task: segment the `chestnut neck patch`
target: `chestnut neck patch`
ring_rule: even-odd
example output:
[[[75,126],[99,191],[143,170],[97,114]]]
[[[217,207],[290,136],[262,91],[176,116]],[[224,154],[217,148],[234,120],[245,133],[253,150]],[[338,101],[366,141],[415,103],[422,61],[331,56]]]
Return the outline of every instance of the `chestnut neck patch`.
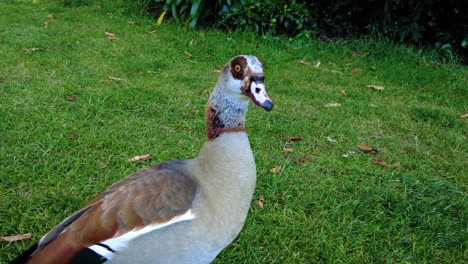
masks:
[[[212,140],[216,138],[222,134],[226,132],[240,132],[245,131],[245,123],[244,119],[240,119],[242,121],[231,124],[223,120],[219,112],[211,106],[206,110],[206,123],[208,140]]]

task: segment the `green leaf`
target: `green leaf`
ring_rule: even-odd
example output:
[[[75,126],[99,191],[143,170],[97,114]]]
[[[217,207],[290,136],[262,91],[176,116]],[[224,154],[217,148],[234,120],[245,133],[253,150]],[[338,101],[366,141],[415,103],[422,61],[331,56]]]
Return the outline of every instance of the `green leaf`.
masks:
[[[191,8],[189,21],[188,28],[192,29],[193,28],[196,26],[198,19],[199,16],[201,12],[202,8],[200,8],[201,4],[201,0],[195,1],[197,0],[193,1]]]
[[[197,16],[199,12],[199,8],[201,3],[201,1],[194,1],[192,4],[191,8],[190,15],[192,18]]]
[[[166,13],[166,11],[163,11],[161,15],[158,17],[157,21],[157,25],[161,25],[163,21],[164,17]]]
[[[441,45],[443,46],[439,49],[444,50],[451,50],[451,48],[452,48],[450,44],[446,43],[448,44]]]
[[[176,4],[172,4],[171,8],[171,12],[173,17],[176,21],[180,21],[179,20],[177,13],[177,8]]]
[[[468,38],[465,38],[461,43],[462,48],[467,48],[468,46]]]

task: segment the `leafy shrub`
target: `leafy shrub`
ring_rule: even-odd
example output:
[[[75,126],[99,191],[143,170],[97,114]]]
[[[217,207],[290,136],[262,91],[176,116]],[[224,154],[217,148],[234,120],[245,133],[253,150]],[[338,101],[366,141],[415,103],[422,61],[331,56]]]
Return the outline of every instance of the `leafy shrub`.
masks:
[[[174,20],[181,24],[186,28],[194,28],[197,23],[204,6],[207,1],[197,0],[165,0],[163,6],[164,12],[170,11]]]
[[[372,0],[368,1],[358,0],[328,1],[324,0],[310,1],[288,0],[266,0],[262,1],[252,0],[142,0],[136,1],[120,0],[93,0],[99,2],[103,7],[107,4],[127,11],[140,8],[140,15],[152,9],[154,15],[159,17],[158,22],[170,16],[185,28],[191,29],[197,26],[209,27],[215,26],[234,31],[253,31],[261,34],[282,35],[294,36],[298,34],[304,35],[317,34],[319,38],[328,40],[338,37],[342,38],[357,37],[361,35],[377,33],[389,39],[401,42],[421,44],[429,44],[450,54],[456,51],[463,54],[468,58],[468,1],[450,0]],[[60,0],[69,5],[81,5],[92,0]]]
[[[392,0],[387,0],[383,7],[375,3],[369,7],[369,11],[376,12],[377,16],[368,22],[368,27],[383,32],[390,38],[401,42],[423,43],[430,43],[434,44],[436,48],[441,48],[453,50],[457,49],[461,52],[467,52],[466,47],[462,44],[468,42],[468,2],[452,0],[447,1],[437,0],[416,1]],[[362,33],[367,33],[370,31],[365,31]]]
[[[378,33],[390,39],[401,42],[421,44],[430,44],[449,52],[456,51],[468,57],[468,1],[451,0],[447,1],[439,0],[397,0],[375,1],[349,0],[347,1],[313,1],[309,3],[308,9],[316,20],[319,29],[329,35],[342,37],[366,34]]]
[[[269,0],[263,1],[247,0],[241,1],[218,1],[220,9],[217,14],[221,17],[217,24],[223,25],[235,31],[243,31],[247,30],[265,34],[272,34],[276,35],[280,34],[295,35],[305,30],[311,30],[315,27],[308,11],[304,3],[298,3],[294,0]]]
[[[306,8],[305,4],[297,3],[296,0],[268,0],[264,1],[246,0],[156,0],[156,4],[161,4],[164,11],[159,18],[162,19],[168,12],[174,20],[179,23],[185,28],[193,28],[197,25],[206,26],[216,26],[228,28],[235,31],[253,31],[264,34],[280,34],[294,35],[304,30],[310,30],[313,26]]]

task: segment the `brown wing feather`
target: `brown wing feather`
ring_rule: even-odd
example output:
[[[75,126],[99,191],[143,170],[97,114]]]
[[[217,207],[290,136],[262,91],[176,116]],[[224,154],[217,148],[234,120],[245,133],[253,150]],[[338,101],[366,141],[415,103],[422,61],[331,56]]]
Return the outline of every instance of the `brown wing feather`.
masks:
[[[30,259],[30,263],[68,263],[80,250],[110,238],[121,235],[131,230],[141,228],[149,224],[165,222],[188,211],[191,207],[197,188],[196,183],[189,177],[177,169],[177,163],[182,161],[173,161],[159,164],[142,170],[112,185],[81,210],[76,213],[74,218],[70,217],[53,229],[54,233],[50,232],[42,239],[38,249]]]

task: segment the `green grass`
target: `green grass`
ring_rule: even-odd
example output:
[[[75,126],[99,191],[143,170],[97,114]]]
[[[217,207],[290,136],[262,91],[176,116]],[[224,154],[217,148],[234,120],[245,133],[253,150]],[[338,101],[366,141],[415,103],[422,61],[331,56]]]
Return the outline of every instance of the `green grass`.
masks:
[[[203,118],[207,97],[218,76],[213,69],[219,69],[236,54],[255,54],[264,61],[267,88],[276,108],[269,113],[252,106],[248,114],[247,126],[257,163],[258,178],[256,191],[245,227],[236,241],[221,253],[216,263],[463,263],[468,261],[467,204],[468,169],[467,121],[458,117],[468,112],[468,68],[453,62],[444,62],[435,52],[388,44],[382,40],[365,39],[348,42],[323,43],[304,38],[292,40],[246,34],[230,34],[217,31],[182,31],[170,24],[156,26],[155,21],[113,13],[99,6],[64,7],[52,2],[31,4],[26,1],[1,1],[0,6],[0,194],[0,236],[32,233],[32,239],[12,243],[0,242],[0,263],[6,263],[64,218],[79,208],[109,185],[144,166],[165,160],[196,156],[206,137]],[[153,160],[143,163],[129,163],[128,158],[151,152]],[[379,153],[363,153],[358,148],[359,143],[377,148]],[[299,135],[303,141],[289,142],[280,139]],[[366,87],[370,84],[386,87],[382,93]],[[387,168],[374,164],[374,157],[386,161]],[[104,32],[115,33],[118,39],[110,42]],[[266,200],[262,209],[255,204],[261,195]],[[279,175],[269,171],[276,166],[282,166]],[[340,103],[339,107],[323,107],[329,103]],[[307,158],[306,162],[297,164],[298,158]],[[124,79],[117,83],[108,76]],[[285,152],[283,148],[292,148],[294,152]]]

